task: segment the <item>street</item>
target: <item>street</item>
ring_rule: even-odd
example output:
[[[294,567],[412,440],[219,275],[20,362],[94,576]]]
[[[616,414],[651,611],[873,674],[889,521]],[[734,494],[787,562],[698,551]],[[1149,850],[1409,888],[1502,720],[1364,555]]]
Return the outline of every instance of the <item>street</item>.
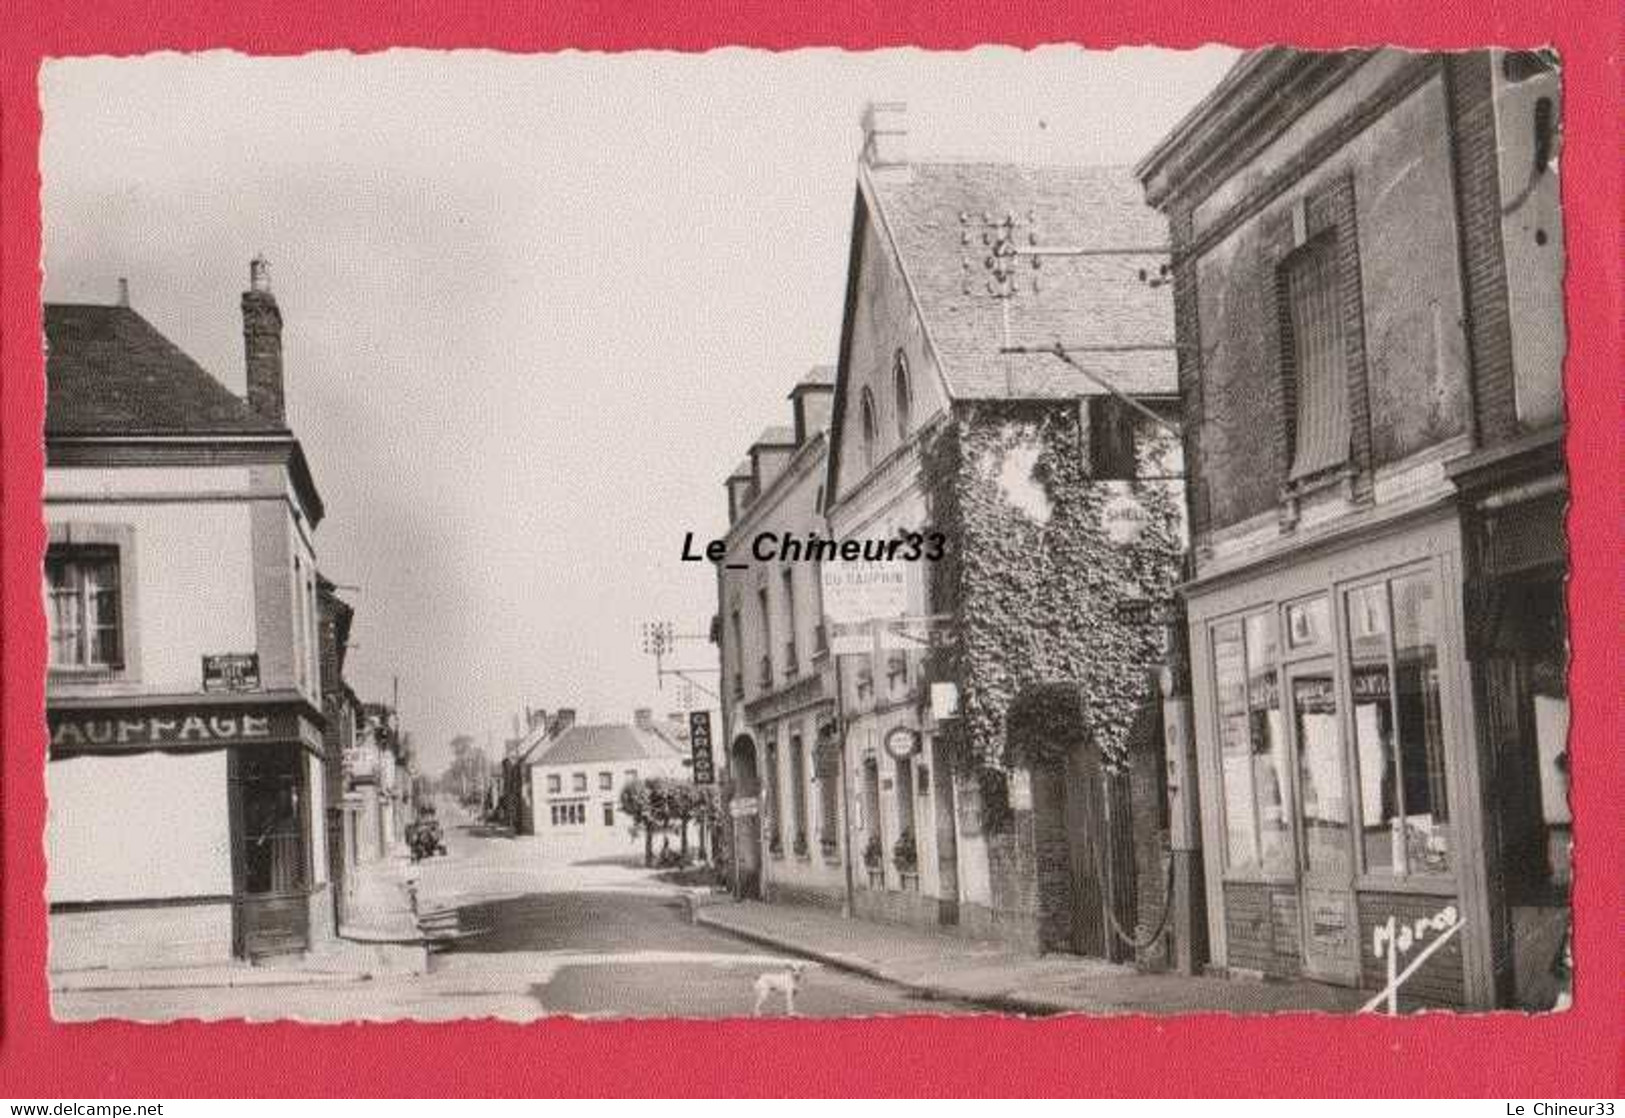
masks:
[[[546,861],[536,838],[487,834],[458,825],[447,829],[448,855],[423,862],[421,888],[425,906],[456,906],[464,926],[482,932],[432,956],[428,975],[295,985],[56,992],[55,1015],[62,1021],[107,1017],[153,1021],[187,1018],[336,1022],[360,1020],[446,1020],[487,1017],[520,1022],[553,1015],[589,1017],[725,1017],[750,1015],[757,976],[783,968],[790,959],[688,920],[681,888],[659,880],[656,872],[624,863]],[[804,972],[795,1005],[799,1017],[969,1013],[969,1007],[920,999],[880,982],[814,965]],[[766,1013],[783,1015],[783,998],[775,994]]]

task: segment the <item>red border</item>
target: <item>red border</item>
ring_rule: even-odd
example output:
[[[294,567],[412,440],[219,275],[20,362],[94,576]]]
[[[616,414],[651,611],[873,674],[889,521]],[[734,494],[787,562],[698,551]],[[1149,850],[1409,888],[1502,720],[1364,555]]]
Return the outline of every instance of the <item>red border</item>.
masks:
[[[706,11],[674,2],[433,4],[417,2],[338,9],[326,0],[168,5],[152,0],[13,0],[0,50],[0,330],[4,375],[0,509],[4,515],[4,954],[0,1094],[46,1096],[677,1094],[1113,1094],[1619,1096],[1625,963],[1622,942],[1625,763],[1616,658],[1620,636],[1620,91],[1618,15],[1610,0],[1433,4],[1396,0],[1325,12],[1296,0],[1159,0],[1119,12],[1070,0],[1044,0],[1016,7],[807,0]],[[1281,39],[1318,48],[1387,42],[1434,47],[1557,44],[1566,61],[1564,178],[1568,257],[1573,660],[1578,1010],[1556,1018],[1296,1019],[915,1019],[903,1021],[465,1024],[453,1026],[51,1025],[44,979],[43,621],[37,595],[42,377],[39,347],[38,64],[42,56],[229,47],[263,54],[318,48],[491,47],[517,51],[651,47],[697,50],[720,45],[966,48],[983,42],[1197,45],[1214,40],[1247,47]]]

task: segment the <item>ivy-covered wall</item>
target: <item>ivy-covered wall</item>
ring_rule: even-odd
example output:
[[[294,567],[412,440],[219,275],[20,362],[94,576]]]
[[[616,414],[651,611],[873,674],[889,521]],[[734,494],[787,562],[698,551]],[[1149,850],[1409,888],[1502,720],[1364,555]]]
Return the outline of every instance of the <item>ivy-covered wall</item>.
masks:
[[[1156,606],[1170,600],[1181,570],[1180,495],[1168,484],[1097,482],[1089,475],[1087,435],[1080,436],[1079,411],[1073,402],[960,404],[923,453],[933,526],[951,540],[947,559],[933,566],[932,611],[952,615],[952,638],[934,650],[930,678],[959,682],[963,717],[949,727],[956,764],[963,769],[1028,767],[1067,732],[1006,735],[1007,712],[1022,689],[1043,682],[1074,682],[1081,687],[1087,732],[1109,770],[1125,767],[1130,730],[1153,691],[1153,671],[1163,663],[1162,626],[1142,613],[1124,612],[1119,604],[1133,598]],[[1131,492],[1144,526],[1129,543],[1114,542],[1103,519],[1110,502]]]

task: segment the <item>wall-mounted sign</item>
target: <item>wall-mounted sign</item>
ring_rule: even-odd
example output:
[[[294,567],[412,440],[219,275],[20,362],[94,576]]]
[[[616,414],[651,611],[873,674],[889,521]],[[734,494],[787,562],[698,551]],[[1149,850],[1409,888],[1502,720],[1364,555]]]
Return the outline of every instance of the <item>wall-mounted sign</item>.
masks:
[[[889,731],[883,739],[883,746],[886,752],[896,760],[902,760],[910,757],[919,751],[920,739],[919,735],[915,730],[900,726]]]
[[[868,621],[901,616],[907,612],[907,565],[899,561],[825,562],[821,568],[822,602],[826,621],[839,623]]]
[[[205,693],[258,691],[261,687],[259,661],[257,653],[230,653],[226,654],[203,655],[202,660],[202,683]]]
[[[937,720],[944,720],[958,717],[960,713],[960,701],[959,690],[956,683],[939,681],[930,684],[930,696],[932,716]]]
[[[204,747],[278,740],[301,740],[300,720],[295,710],[260,707],[169,707],[112,711],[97,709],[48,711],[52,752],[115,752],[170,747]]]
[[[715,777],[710,716],[708,711],[694,711],[689,714],[689,741],[692,763],[692,779],[695,784],[714,784]]]

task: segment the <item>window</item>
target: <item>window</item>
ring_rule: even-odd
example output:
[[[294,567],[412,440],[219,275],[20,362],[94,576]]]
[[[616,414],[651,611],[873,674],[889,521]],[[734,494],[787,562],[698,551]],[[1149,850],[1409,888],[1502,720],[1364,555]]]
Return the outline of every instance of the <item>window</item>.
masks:
[[[1133,480],[1137,477],[1135,448],[1138,415],[1130,408],[1109,394],[1090,398],[1088,406],[1090,471],[1093,478],[1100,480]]]
[[[586,805],[582,803],[569,803],[550,805],[551,820],[553,826],[579,826],[585,824],[586,816]]]
[[[51,668],[118,669],[124,666],[119,555],[116,546],[50,547],[44,566],[44,589],[50,641],[49,660]]]
[[[767,792],[769,843],[770,851],[775,854],[783,853],[783,841],[781,782],[779,768],[779,753],[776,741],[769,741],[766,746],[765,761],[767,772]]]
[[[611,790],[613,787],[613,774],[608,771],[603,771],[598,774],[600,790]]]
[[[894,383],[897,429],[900,441],[907,439],[911,428],[911,392],[906,357],[900,349],[894,357]]]
[[[605,827],[613,827],[615,824],[615,805],[611,803],[602,803],[603,819]]]
[[[860,404],[863,460],[866,471],[873,468],[876,458],[877,423],[873,395],[867,387],[863,391]]]
[[[624,777],[626,782],[630,783],[638,780],[638,774],[637,770],[625,770]]]
[[[773,680],[772,660],[773,638],[773,630],[769,589],[764,585],[758,591],[758,605],[761,622],[762,646],[763,650],[760,669],[760,684],[763,689],[771,688]]]
[[[549,774],[546,778],[546,789],[549,794],[559,794],[562,790],[562,777],[558,774]]]
[[[1350,591],[1346,598],[1352,678],[1354,744],[1361,806],[1361,846],[1366,872],[1400,874],[1449,873],[1451,849],[1438,672],[1438,599],[1431,575],[1419,572]]]
[[[575,792],[583,792],[587,791],[588,785],[588,775],[584,772],[577,772],[572,774],[572,790]]]
[[[819,836],[821,848],[826,857],[838,855],[840,839],[840,746],[838,732],[832,724],[820,729],[820,739],[815,756],[815,777],[818,787],[820,831]]]
[[[793,824],[796,854],[803,856],[806,852],[808,821],[806,776],[806,762],[802,736],[793,734],[790,739]]]
[[[1281,709],[1274,614],[1262,613],[1214,627],[1213,640],[1228,865],[1234,868],[1259,868],[1268,873],[1291,873],[1293,866],[1292,822],[1287,806],[1291,778]]]
[[[300,558],[294,557],[294,596],[295,652],[297,681],[301,689],[306,688],[308,663],[306,626],[307,614],[305,609],[303,569]]]
[[[793,677],[798,672],[797,639],[797,616],[794,583],[794,569],[786,566],[781,572],[782,588],[786,609],[787,628],[785,649],[786,659],[786,677]]]
[[[1318,235],[1288,256],[1281,264],[1278,275],[1278,293],[1283,302],[1283,355],[1287,365],[1283,377],[1292,452],[1289,480],[1296,481],[1347,462],[1349,456],[1350,434],[1346,358],[1338,275],[1335,233]]]

